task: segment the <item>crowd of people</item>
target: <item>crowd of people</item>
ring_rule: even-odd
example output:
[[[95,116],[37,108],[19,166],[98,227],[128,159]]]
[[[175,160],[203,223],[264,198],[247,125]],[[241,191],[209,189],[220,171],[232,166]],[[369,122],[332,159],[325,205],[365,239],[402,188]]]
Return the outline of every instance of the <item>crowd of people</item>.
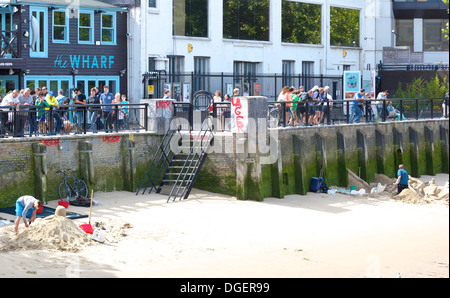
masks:
[[[64,90],[60,89],[56,95],[54,91],[48,91],[46,86],[32,90],[28,88],[21,90],[14,90],[3,98],[0,95],[0,137],[4,137],[7,133],[19,137],[24,136],[27,127],[29,135],[69,134],[74,126],[75,128],[75,133],[81,133],[86,122],[86,127],[96,133],[99,130],[106,130],[106,132],[111,132],[116,129],[116,124],[119,130],[128,128],[128,103],[126,95],[118,93],[114,95],[110,92],[108,86],[104,86],[101,93],[98,87],[91,88],[88,98],[79,88],[73,88],[73,97],[64,96]],[[90,107],[86,110],[86,105],[95,105]],[[116,109],[113,105],[121,105]],[[14,107],[16,112],[11,112]],[[52,109],[52,113],[48,112]]]
[[[330,88],[328,86],[320,87],[316,85],[312,89],[305,91],[304,85],[298,88],[286,86],[281,90],[277,100],[279,102],[285,102],[285,119],[288,119],[288,126],[297,126],[301,125],[306,126],[322,125],[327,123],[331,123],[330,112],[333,108],[333,98],[329,92]],[[363,88],[355,94],[349,106],[349,124],[356,123],[360,123],[361,118],[366,115],[366,122],[376,122],[381,118],[383,111],[383,106],[386,105],[386,114],[388,118],[393,118],[405,120],[405,117],[392,105],[392,101],[388,100],[389,90],[381,91],[376,98],[372,98]],[[282,115],[280,112],[279,121]]]
[[[295,87],[284,86],[282,89],[277,99],[278,102],[286,102],[285,107],[285,115],[286,119],[289,119],[288,124],[290,126],[308,125],[310,126],[324,124],[327,119],[328,118],[333,107],[333,99],[330,93],[329,95],[330,88],[327,86],[323,87],[315,86],[306,92],[304,86],[300,86],[297,90]],[[279,119],[281,119],[282,113],[279,114]]]

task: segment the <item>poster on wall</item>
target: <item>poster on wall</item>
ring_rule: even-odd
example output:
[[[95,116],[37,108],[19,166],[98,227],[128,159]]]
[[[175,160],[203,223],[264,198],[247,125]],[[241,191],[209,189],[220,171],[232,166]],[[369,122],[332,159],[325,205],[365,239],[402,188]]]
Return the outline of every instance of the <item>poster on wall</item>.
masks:
[[[182,98],[181,93],[181,84],[179,83],[174,83],[173,86],[172,98],[178,101],[181,101]]]
[[[243,86],[243,96],[249,96],[250,94],[250,87],[249,83],[244,83]]]
[[[231,83],[226,83],[226,94],[227,94],[231,97],[233,94],[233,84]]]
[[[373,71],[369,71],[365,70],[367,71],[363,71],[362,88],[364,88],[366,93],[369,93],[370,97],[373,98],[374,98],[375,94],[375,72]]]
[[[254,86],[254,96],[261,96],[261,91],[260,93],[261,87],[262,86],[258,83],[255,83]]]
[[[356,93],[360,91],[361,87],[361,72],[359,71],[345,71],[344,74],[344,99],[347,100],[353,99]],[[344,104],[344,114],[348,114],[347,108],[347,104]]]
[[[184,83],[183,86],[183,102],[185,102],[189,103],[190,101],[190,84],[188,83]]]

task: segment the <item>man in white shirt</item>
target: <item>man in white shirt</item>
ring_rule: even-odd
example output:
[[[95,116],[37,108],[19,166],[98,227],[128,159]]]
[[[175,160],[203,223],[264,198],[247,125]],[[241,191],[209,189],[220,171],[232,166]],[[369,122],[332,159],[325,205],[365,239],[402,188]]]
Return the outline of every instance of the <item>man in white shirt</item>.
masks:
[[[387,98],[389,94],[389,90],[385,90],[385,91],[379,93],[377,97],[377,101],[375,101],[375,106],[372,106],[373,114],[374,112],[375,121],[378,121],[379,117],[382,115],[383,103]]]
[[[19,198],[16,202],[16,217],[17,215],[15,222],[15,233],[18,234],[18,227],[20,223],[20,220],[23,219],[25,226],[27,227],[30,225],[27,221],[27,217],[30,217],[30,224],[32,221],[33,223],[36,218],[36,210],[40,208],[42,205],[41,201],[31,196],[26,195]]]
[[[13,113],[9,113],[6,111],[9,111],[11,107],[12,108],[16,107],[18,111],[20,105],[19,96],[19,92],[18,90],[14,90],[13,92],[6,95],[3,99],[0,105],[0,107],[4,107],[0,109],[0,136],[4,136],[6,134],[6,130],[8,119],[8,114],[10,114],[9,116],[9,120],[13,120]]]

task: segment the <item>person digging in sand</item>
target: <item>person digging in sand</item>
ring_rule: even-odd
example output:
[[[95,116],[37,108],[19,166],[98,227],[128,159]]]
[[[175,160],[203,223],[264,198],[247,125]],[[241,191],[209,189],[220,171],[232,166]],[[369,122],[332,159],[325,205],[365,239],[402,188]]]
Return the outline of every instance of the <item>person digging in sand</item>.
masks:
[[[27,221],[27,217],[31,218],[30,219],[30,223],[35,221],[36,217],[36,210],[40,208],[42,205],[41,201],[31,196],[23,196],[19,198],[18,198],[16,202],[16,215],[17,217],[15,221],[15,230],[16,236],[18,233],[18,229],[21,218],[23,218],[24,223],[26,227],[29,227],[29,223]]]
[[[394,184],[398,186],[398,194],[400,194],[401,193],[403,189],[409,188],[408,183],[408,174],[404,168],[403,164],[401,164],[400,163],[399,168],[397,175],[398,177],[395,183]]]

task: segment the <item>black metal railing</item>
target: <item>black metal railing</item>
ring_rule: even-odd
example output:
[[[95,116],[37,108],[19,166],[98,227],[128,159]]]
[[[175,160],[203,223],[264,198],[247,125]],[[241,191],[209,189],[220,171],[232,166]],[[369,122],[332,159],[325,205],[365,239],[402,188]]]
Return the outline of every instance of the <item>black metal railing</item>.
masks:
[[[84,106],[78,105],[62,105],[58,108],[52,106],[48,107],[38,106],[27,106],[23,105],[18,108],[14,107],[0,107],[0,137],[46,136],[51,135],[74,134],[81,134],[101,132],[116,132],[134,130],[132,131],[148,130],[148,104],[109,104],[95,105],[89,104]]]
[[[296,126],[335,125],[339,124],[372,123],[434,119],[443,118],[449,119],[448,103],[447,105],[443,99],[391,99],[387,100],[376,100],[364,101],[359,105],[355,105],[353,100],[335,100],[331,101],[297,102],[298,117],[298,121],[294,123],[290,121],[292,113],[291,108],[292,102],[284,101],[268,101],[267,122],[269,128]],[[232,127],[231,102],[214,102],[212,105],[212,110],[207,109],[200,111],[196,111],[191,103],[186,103],[176,102],[174,116],[180,118],[184,118],[192,130],[194,117],[199,121],[203,121],[205,117],[213,117],[215,131],[230,131]],[[192,116],[197,112],[201,113],[201,118]]]

